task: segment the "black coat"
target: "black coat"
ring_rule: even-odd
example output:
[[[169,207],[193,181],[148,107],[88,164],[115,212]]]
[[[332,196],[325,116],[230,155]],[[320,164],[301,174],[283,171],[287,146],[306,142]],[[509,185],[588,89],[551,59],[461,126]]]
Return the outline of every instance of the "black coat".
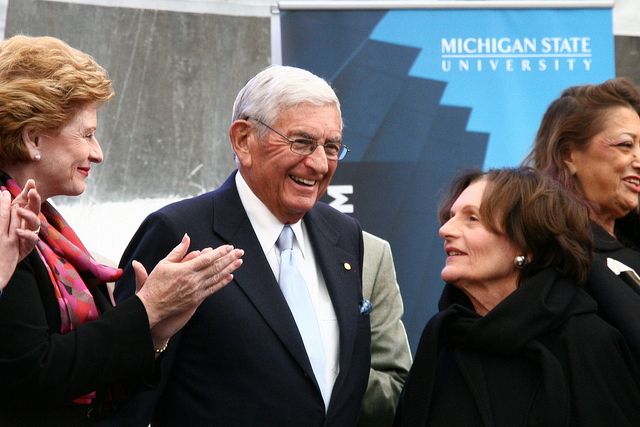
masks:
[[[608,322],[619,330],[625,338],[636,360],[640,363],[640,286],[633,278],[633,274],[627,273],[615,274],[607,264],[613,260],[618,261],[634,270],[638,274],[640,274],[640,255],[637,244],[638,237],[635,229],[630,222],[634,217],[637,222],[636,214],[631,214],[621,223],[627,226],[618,228],[616,232],[621,238],[624,244],[610,235],[595,223],[591,223],[592,234],[594,239],[594,259],[585,288],[597,302],[600,315]]]
[[[147,314],[141,301],[137,297],[118,307],[111,307],[104,285],[91,290],[101,315],[98,319],[81,325],[75,330],[62,335],[59,307],[50,278],[36,250],[20,263],[0,299],[0,425],[38,426],[53,425],[67,426],[91,425],[96,412],[94,406],[70,404],[73,400],[96,390],[101,400],[108,386],[119,380],[130,380],[143,386],[144,380],[138,376],[154,374],[155,358]]]
[[[583,289],[569,281],[558,278],[555,272],[546,270],[528,280],[483,317],[475,313],[469,300],[462,292],[450,285],[446,285],[440,304],[441,311],[430,320],[423,334],[399,404],[394,426],[450,425],[479,426],[513,426],[520,425],[565,426],[640,425],[640,382],[636,365],[621,334],[597,315],[596,304]]]

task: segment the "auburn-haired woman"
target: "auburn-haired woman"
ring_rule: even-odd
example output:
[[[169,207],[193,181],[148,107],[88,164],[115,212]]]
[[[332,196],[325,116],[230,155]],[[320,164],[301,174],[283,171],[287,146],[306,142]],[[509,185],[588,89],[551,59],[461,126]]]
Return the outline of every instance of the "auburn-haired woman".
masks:
[[[640,221],[638,214],[638,202],[640,194],[640,94],[631,82],[623,78],[616,78],[597,84],[574,86],[563,91],[560,97],[552,102],[544,115],[532,151],[524,161],[555,179],[565,188],[581,198],[589,213],[590,225],[594,241],[594,262],[585,288],[596,300],[602,317],[622,332],[636,359],[640,361]]]
[[[621,334],[598,316],[596,303],[580,286],[586,281],[592,255],[587,213],[583,206],[548,177],[531,168],[468,172],[456,181],[440,212],[442,238],[447,259],[441,275],[446,284],[439,306],[441,311],[430,320],[424,331],[398,407],[395,426],[506,426],[529,425],[560,426],[640,425],[640,383],[636,365]]]

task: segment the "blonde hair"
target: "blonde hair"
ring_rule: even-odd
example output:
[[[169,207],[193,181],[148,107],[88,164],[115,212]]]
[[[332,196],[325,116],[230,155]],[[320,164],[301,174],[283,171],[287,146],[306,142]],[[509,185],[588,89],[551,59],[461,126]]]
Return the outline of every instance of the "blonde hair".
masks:
[[[29,155],[21,135],[25,128],[35,131],[56,133],[73,119],[76,113],[83,107],[93,104],[99,107],[115,95],[106,71],[90,56],[53,37],[37,37],[15,36],[0,43],[0,167],[30,160]]]

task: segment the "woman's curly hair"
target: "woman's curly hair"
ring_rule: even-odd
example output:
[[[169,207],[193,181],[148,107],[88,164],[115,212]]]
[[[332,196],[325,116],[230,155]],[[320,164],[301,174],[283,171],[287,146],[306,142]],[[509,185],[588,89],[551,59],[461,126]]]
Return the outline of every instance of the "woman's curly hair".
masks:
[[[15,36],[0,43],[0,167],[28,161],[29,155],[22,138],[22,132],[26,129],[33,131],[54,134],[70,122],[82,107],[93,104],[99,107],[115,95],[106,71],[90,56],[53,37],[37,37]]]

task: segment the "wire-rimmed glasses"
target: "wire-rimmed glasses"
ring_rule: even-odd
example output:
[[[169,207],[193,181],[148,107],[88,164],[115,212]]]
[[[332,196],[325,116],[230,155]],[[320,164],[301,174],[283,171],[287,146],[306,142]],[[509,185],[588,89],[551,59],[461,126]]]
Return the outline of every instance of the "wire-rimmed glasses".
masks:
[[[339,142],[326,142],[323,144],[314,140],[301,138],[293,140],[284,135],[280,132],[274,129],[260,120],[254,117],[247,117],[247,119],[252,119],[259,123],[280,136],[290,143],[290,148],[293,153],[306,156],[312,154],[319,145],[323,146],[327,159],[332,160],[342,160],[350,150],[347,146]]]

